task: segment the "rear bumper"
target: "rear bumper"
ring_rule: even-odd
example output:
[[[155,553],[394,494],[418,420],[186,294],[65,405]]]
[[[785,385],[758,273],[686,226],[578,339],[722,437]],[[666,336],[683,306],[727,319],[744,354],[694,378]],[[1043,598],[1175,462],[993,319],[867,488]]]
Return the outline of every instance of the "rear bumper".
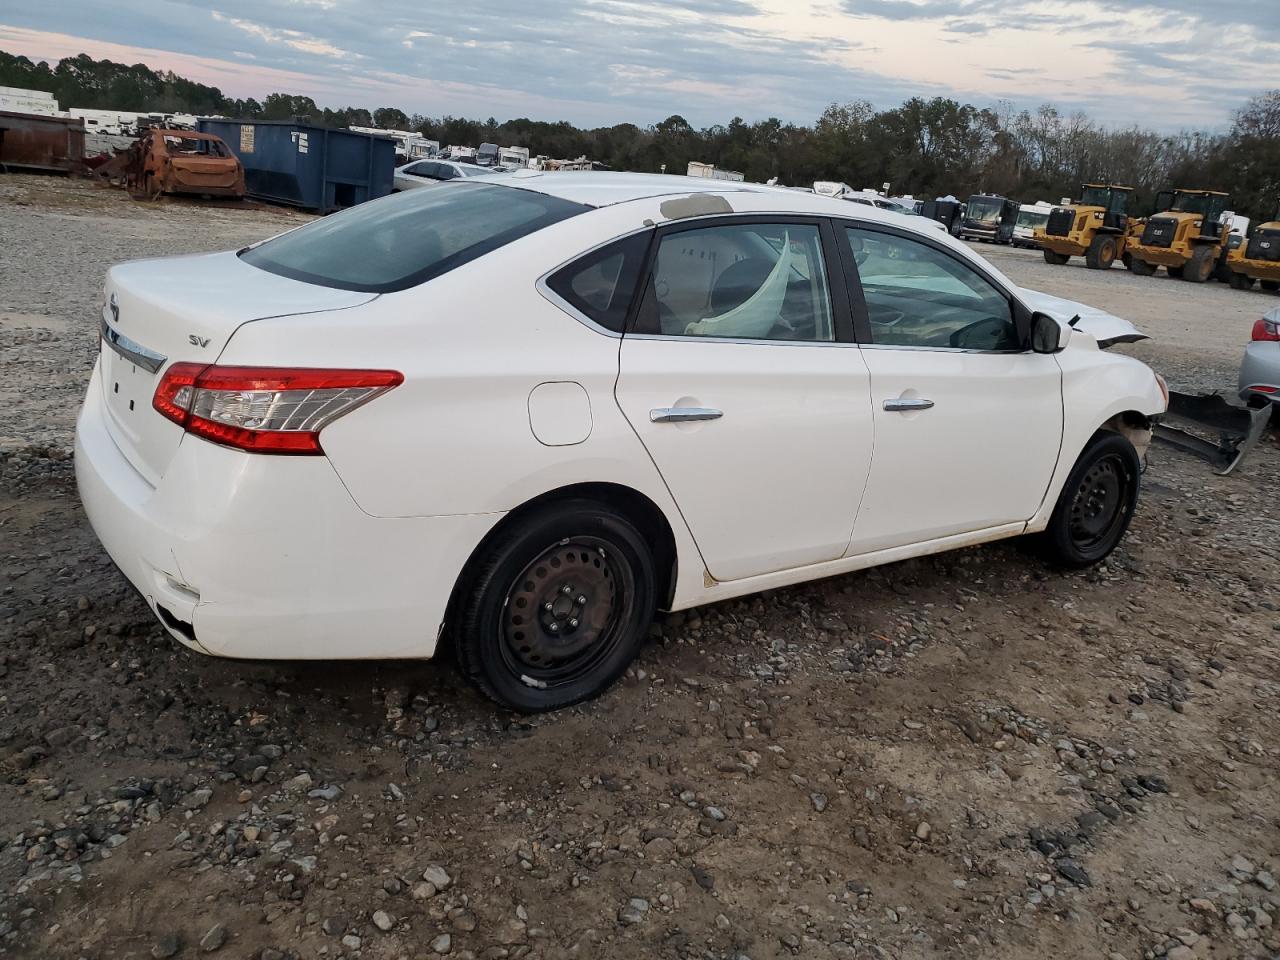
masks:
[[[91,525],[111,557],[176,639],[198,651],[220,656],[251,659],[362,659],[431,657],[455,581],[474,547],[502,515],[496,514],[390,519],[372,518],[358,509],[326,458],[250,455],[187,436],[154,488],[128,462],[108,432],[96,370],[77,424],[75,459],[78,488]]]
[[[1257,398],[1266,399],[1273,403],[1280,403],[1280,343],[1262,341],[1247,344],[1241,367],[1239,381],[1239,396],[1246,402]]]

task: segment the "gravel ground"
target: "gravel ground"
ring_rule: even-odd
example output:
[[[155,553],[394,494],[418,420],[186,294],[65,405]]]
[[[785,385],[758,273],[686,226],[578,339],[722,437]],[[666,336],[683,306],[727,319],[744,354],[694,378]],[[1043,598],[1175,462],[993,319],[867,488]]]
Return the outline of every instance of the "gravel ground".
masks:
[[[136,203],[85,183],[11,176],[0,180],[0,402],[0,955],[41,957],[464,958],[1131,958],[1274,957],[1280,950],[1280,554],[1280,450],[1272,436],[1233,477],[1156,447],[1133,531],[1105,566],[1074,575],[1050,572],[1010,542],[895,565],[667,617],[627,680],[597,702],[533,720],[504,713],[470,691],[449,664],[244,664],[199,657],[168,639],[102,553],[77,504],[69,453],[73,418],[96,348],[97,297],[106,265],[138,256],[235,246],[299,223],[299,215],[265,208]],[[1158,339],[1131,349],[1183,384],[1229,392],[1249,325],[1270,299],[1259,293],[1047,266],[1033,253],[980,247],[1019,282],[1125,314]]]

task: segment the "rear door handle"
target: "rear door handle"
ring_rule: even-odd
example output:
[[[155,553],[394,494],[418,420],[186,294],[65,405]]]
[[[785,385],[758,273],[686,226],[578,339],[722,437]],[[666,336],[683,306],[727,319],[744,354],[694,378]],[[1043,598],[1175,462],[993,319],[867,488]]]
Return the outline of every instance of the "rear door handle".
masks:
[[[714,408],[692,407],[674,407],[670,408],[657,408],[651,409],[649,414],[651,422],[656,423],[704,421],[717,419],[723,416],[723,411]]]
[[[933,401],[925,398],[900,398],[886,399],[883,404],[883,410],[891,412],[904,412],[930,409],[935,405]]]

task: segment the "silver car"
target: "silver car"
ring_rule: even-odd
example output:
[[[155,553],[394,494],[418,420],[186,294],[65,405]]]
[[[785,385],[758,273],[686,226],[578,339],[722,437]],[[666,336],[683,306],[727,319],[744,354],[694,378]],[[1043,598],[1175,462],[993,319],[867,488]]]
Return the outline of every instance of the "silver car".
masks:
[[[464,162],[447,160],[427,159],[409,163],[395,170],[393,181],[393,192],[427,186],[444,181],[493,174],[495,169]]]
[[[1259,318],[1253,327],[1251,341],[1247,346],[1240,372],[1239,386],[1240,396],[1247,404],[1256,405],[1260,401],[1268,401],[1274,404],[1280,404],[1280,307],[1272,309]]]

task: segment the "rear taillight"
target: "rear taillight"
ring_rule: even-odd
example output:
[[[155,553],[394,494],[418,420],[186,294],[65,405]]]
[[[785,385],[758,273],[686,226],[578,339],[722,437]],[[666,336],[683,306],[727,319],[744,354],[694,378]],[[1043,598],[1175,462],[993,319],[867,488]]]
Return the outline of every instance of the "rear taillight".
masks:
[[[1257,320],[1252,328],[1251,341],[1280,341],[1280,321],[1273,320],[1263,317]]]
[[[404,381],[399,371],[221,366],[176,362],[165,371],[152,402],[155,409],[190,433],[213,442],[253,452],[304,455],[323,453],[319,440],[320,430],[340,417]]]

